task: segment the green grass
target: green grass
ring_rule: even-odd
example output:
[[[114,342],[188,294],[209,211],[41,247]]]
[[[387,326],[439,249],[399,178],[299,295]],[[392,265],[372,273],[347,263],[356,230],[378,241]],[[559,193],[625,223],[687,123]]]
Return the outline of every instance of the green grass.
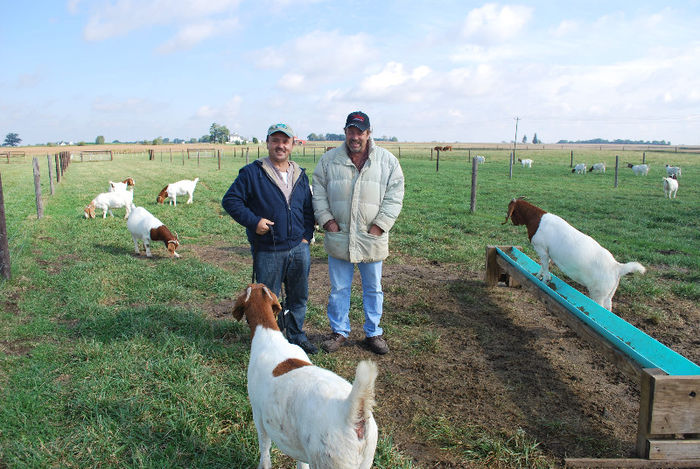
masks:
[[[45,217],[36,219],[31,164],[0,164],[12,265],[12,279],[1,284],[0,301],[0,467],[253,467],[257,465],[257,440],[247,396],[245,377],[249,347],[246,324],[207,316],[203,305],[228,304],[250,280],[249,266],[233,264],[226,269],[200,261],[187,249],[195,244],[247,248],[244,231],[221,210],[220,199],[245,161],[227,156],[218,172],[215,159],[162,161],[138,156],[118,156],[114,162],[72,163],[53,196],[49,196],[45,156],[40,161]],[[621,169],[618,188],[613,188],[614,153],[591,151],[575,161],[608,163],[608,174],[571,175],[568,151],[534,151],[527,155],[535,160],[532,170],[514,166],[512,179],[508,179],[507,151],[483,151],[487,162],[479,166],[476,214],[469,211],[470,166],[463,151],[441,156],[439,173],[425,155],[403,151],[401,162],[407,180],[404,209],[391,235],[391,263],[407,257],[463,265],[466,270],[482,272],[486,244],[518,244],[534,257],[523,228],[502,224],[509,199],[526,195],[532,203],[561,216],[595,238],[621,261],[638,260],[650,269],[646,276],[624,279],[619,291],[637,298],[636,314],[651,321],[662,322],[667,319],[645,304],[668,296],[700,301],[700,161],[693,155],[647,153],[652,166],[649,177],[634,177],[630,170]],[[162,244],[153,248],[155,259],[132,257],[133,244],[123,219],[124,210],[116,209],[114,218],[85,220],[81,211],[94,195],[107,189],[107,180],[121,180],[129,175],[136,179],[135,200],[180,234],[182,258],[175,262],[164,256]],[[520,432],[507,436],[490,429],[452,428],[441,421],[423,422],[431,439],[468,461],[502,461],[511,467],[542,467],[537,443]],[[193,205],[163,206],[155,204],[155,196],[167,182],[199,176]],[[396,448],[391,435],[381,429],[375,467],[413,468],[412,460]],[[661,183],[665,161],[684,167],[677,200],[664,199]],[[440,353],[440,336],[428,331],[414,338],[416,353],[432,355]],[[400,313],[408,325],[425,324],[425,304],[415,304]],[[325,326],[324,305],[310,304],[309,322]],[[342,368],[334,356],[321,354],[313,361],[334,371]],[[294,467],[276,450],[273,454],[275,467]],[[295,156],[311,175],[314,158]],[[639,162],[641,154],[625,153],[620,160]],[[360,291],[353,291],[354,311],[359,311]],[[323,257],[322,247],[316,245],[311,255]]]

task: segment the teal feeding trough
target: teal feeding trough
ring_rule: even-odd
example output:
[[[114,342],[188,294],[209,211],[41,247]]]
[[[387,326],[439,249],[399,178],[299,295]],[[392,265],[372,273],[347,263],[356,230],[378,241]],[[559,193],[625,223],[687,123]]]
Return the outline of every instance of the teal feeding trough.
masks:
[[[540,268],[539,264],[514,247],[510,248],[508,254],[496,246],[497,254],[523,274],[534,284],[592,329],[611,343],[614,347],[644,368],[658,368],[672,376],[687,376],[700,375],[700,366],[689,360],[643,332],[610,311],[595,302],[554,275],[548,285],[535,276]]]

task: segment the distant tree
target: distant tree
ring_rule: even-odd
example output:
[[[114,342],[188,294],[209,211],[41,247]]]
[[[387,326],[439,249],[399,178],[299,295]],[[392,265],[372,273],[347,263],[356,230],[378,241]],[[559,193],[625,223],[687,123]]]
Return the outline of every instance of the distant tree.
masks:
[[[341,134],[338,134],[328,133],[325,136],[325,140],[328,141],[341,141],[345,140],[345,135]]]
[[[211,135],[204,135],[197,141],[200,143],[209,143],[210,141]]]
[[[155,145],[159,145],[163,144],[163,138],[160,136],[158,137],[152,141],[152,144]]]
[[[258,144],[259,142],[257,138],[258,137],[253,137],[252,139],[252,143],[254,144]]]
[[[170,139],[166,137],[167,138],[163,138],[162,141],[162,143],[166,144],[170,143]]]
[[[191,139],[190,137],[189,143],[197,143],[197,139],[193,137]]]
[[[230,134],[229,129],[225,126],[214,123],[210,126],[209,142],[218,143],[224,143],[228,142]]]
[[[114,144],[122,143],[117,139],[116,139],[111,142]]]
[[[390,141],[393,142],[398,142],[398,138],[394,136],[392,137],[391,137]]]
[[[76,144],[79,146],[85,146],[86,144],[86,142],[82,141],[80,141]]]
[[[97,136],[95,140],[95,144],[101,145],[105,143],[105,137],[101,135],[99,136]]]
[[[537,133],[534,133],[534,135],[532,141],[533,144],[538,144],[542,142],[537,138]]]
[[[319,141],[324,140],[324,138],[323,134],[320,134],[312,133],[307,136],[307,140],[312,141]]]
[[[18,145],[22,140],[17,133],[8,133],[5,138],[5,142],[4,140],[3,146],[9,146],[14,147]]]
[[[523,144],[526,144],[528,140],[526,135],[524,135],[522,141]]]

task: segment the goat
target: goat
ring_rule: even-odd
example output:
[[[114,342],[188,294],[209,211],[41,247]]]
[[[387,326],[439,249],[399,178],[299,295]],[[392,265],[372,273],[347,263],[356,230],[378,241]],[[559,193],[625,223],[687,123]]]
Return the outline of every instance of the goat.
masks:
[[[612,311],[612,299],[619,284],[620,277],[632,272],[646,273],[646,269],[639,262],[618,263],[612,254],[591,237],[577,230],[563,219],[521,199],[512,199],[509,205],[505,223],[510,219],[514,225],[526,225],[528,237],[540,260],[540,269],[536,276],[546,282],[551,280],[549,269],[550,259],[570,278],[586,287],[590,296],[595,302]]]
[[[181,256],[175,251],[179,246],[179,240],[177,234],[173,235],[171,232],[162,222],[143,207],[135,207],[127,223],[127,228],[131,234],[134,243],[135,253],[140,255],[139,244],[139,240],[143,242],[147,257],[152,257],[150,246],[150,241],[163,241],[171,257],[178,258]]]
[[[672,198],[676,198],[676,195],[679,185],[675,174],[670,177],[662,178],[665,197]]]
[[[589,172],[600,172],[605,173],[606,169],[606,166],[604,162],[599,162],[601,163],[597,163],[593,164],[589,170]]]
[[[580,163],[575,165],[571,172],[574,173],[581,174],[585,174],[586,170],[586,163]]]
[[[628,162],[627,167],[632,169],[635,175],[642,175],[646,176],[648,173],[649,169],[649,165],[645,164],[639,165],[634,165]]]
[[[669,166],[668,164],[665,166],[668,177],[672,177],[674,174],[677,178],[681,176],[681,168],[676,166]]]
[[[108,212],[113,218],[112,208],[117,208],[126,207],[126,212],[124,218],[128,220],[133,206],[133,191],[120,191],[118,192],[108,192],[99,194],[85,207],[84,212],[85,218],[95,218],[96,209],[101,209],[103,212],[103,218],[106,218]]]
[[[533,160],[531,159],[522,159],[522,161],[519,157],[518,160],[521,163],[522,167],[527,167],[531,168],[532,166]]]
[[[477,155],[474,157],[478,164],[481,164],[485,163],[485,157],[481,155]]]
[[[120,190],[127,190],[130,186],[133,190],[135,184],[133,178],[129,177],[121,182],[117,182],[109,181],[109,185],[108,192],[114,192]]]
[[[193,194],[199,178],[195,178],[194,180],[183,180],[173,183],[168,184],[162,189],[157,197],[157,203],[162,204],[166,198],[170,198],[170,204],[176,206],[176,197],[179,195],[188,195],[187,204],[191,204],[193,200]]]
[[[247,374],[249,396],[261,454],[258,469],[271,469],[270,449],[272,440],[282,452],[297,460],[297,468],[323,468],[346,469],[355,468],[368,469],[372,467],[378,436],[378,429],[372,413],[377,367],[372,361],[363,361],[358,364],[353,385],[331,371],[312,365],[307,355],[299,346],[289,343],[279,330],[275,317],[282,310],[277,298],[264,284],[251,284],[235,301],[232,314],[239,322],[245,314],[251,333],[251,348]]]

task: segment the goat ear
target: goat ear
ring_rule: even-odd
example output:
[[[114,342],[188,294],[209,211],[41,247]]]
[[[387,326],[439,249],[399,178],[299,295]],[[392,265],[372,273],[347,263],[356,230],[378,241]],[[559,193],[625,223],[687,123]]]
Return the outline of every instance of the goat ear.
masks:
[[[507,215],[505,221],[501,224],[506,224],[511,217],[514,211],[516,206],[517,200],[521,200],[519,199],[514,199],[509,203]]]
[[[265,286],[263,286],[263,289],[267,295],[271,302],[271,307],[275,316],[277,316],[282,310],[282,308],[278,300],[277,296],[273,293]]]
[[[250,297],[251,291],[251,286],[249,286],[237,299],[232,310],[232,314],[236,320],[240,321],[245,313],[245,308],[246,304]]]

